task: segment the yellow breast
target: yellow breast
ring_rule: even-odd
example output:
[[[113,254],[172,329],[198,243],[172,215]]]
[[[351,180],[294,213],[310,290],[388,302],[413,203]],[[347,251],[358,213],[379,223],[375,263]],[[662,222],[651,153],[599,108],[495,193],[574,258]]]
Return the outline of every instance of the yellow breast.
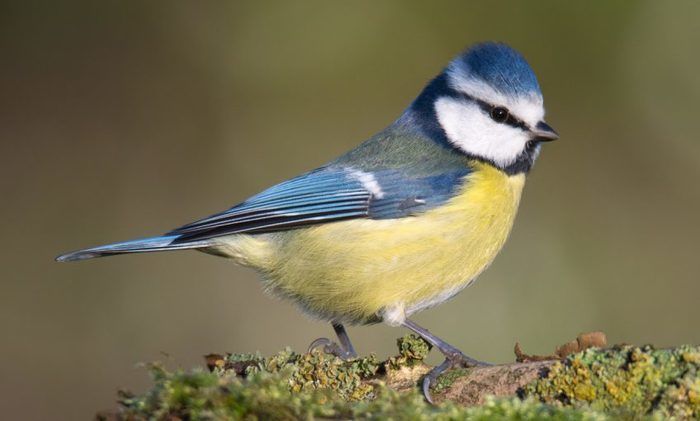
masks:
[[[378,220],[360,219],[315,226],[311,228],[261,236],[232,236],[223,251],[240,262],[256,268],[264,274],[266,288],[275,294],[295,300],[307,311],[322,318],[353,323],[372,322],[388,311],[407,315],[445,300],[469,284],[490,264],[503,245],[512,227],[525,179],[524,175],[510,176],[486,164],[475,162],[473,170],[457,194],[445,204],[418,216],[398,219]]]

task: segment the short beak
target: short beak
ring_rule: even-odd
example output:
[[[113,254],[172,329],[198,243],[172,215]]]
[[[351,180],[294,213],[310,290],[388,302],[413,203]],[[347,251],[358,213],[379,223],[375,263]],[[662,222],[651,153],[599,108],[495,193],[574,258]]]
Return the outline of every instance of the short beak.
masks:
[[[546,142],[555,140],[559,138],[558,133],[551,127],[543,121],[540,121],[535,128],[531,130],[533,140],[537,141]]]

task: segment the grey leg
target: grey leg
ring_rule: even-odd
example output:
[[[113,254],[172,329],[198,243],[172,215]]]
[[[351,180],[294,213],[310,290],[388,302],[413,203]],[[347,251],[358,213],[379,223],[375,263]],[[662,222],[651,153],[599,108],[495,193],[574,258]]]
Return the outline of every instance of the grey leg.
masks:
[[[343,325],[339,323],[331,323],[339,340],[340,344],[337,343],[327,338],[319,338],[313,341],[308,348],[308,352],[320,347],[323,347],[323,351],[336,356],[342,359],[347,360],[358,357],[355,350]]]
[[[332,325],[337,336],[340,342],[341,347],[345,350],[346,354],[351,358],[356,358],[357,354],[343,325],[338,323],[333,323]]]
[[[429,343],[442,352],[446,359],[443,363],[438,366],[433,368],[423,379],[422,390],[425,397],[428,402],[433,403],[430,393],[430,385],[435,382],[439,375],[450,368],[458,366],[465,367],[486,366],[490,364],[479,361],[465,355],[455,347],[449,344],[432,334],[427,330],[407,319],[403,322],[403,326],[411,330],[420,336]]]

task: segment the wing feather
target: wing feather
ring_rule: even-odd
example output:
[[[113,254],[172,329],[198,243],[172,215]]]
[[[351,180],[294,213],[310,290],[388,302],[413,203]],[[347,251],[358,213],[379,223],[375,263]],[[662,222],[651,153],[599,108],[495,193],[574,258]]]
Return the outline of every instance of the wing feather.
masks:
[[[365,173],[351,167],[325,167],[276,185],[225,211],[183,226],[166,234],[178,236],[173,243],[189,243],[237,233],[255,234],[293,229],[316,224],[359,218],[386,219],[412,216],[444,203],[453,195],[454,189],[462,183],[470,169],[464,168],[430,176],[412,178],[405,173],[393,170]],[[382,193],[377,195],[377,187]]]
[[[344,168],[317,170],[279,184],[225,211],[186,225],[170,232],[169,235],[179,235],[177,242],[188,242],[239,233],[259,233],[291,229],[318,223],[364,217],[368,216],[369,202],[372,194]]]

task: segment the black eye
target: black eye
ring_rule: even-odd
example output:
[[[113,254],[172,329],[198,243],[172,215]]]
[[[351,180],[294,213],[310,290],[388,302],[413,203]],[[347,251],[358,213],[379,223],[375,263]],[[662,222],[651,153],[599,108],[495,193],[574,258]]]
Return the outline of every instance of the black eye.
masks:
[[[498,106],[491,109],[490,115],[493,120],[499,123],[501,123],[507,120],[509,116],[509,112],[507,109],[503,107]]]

